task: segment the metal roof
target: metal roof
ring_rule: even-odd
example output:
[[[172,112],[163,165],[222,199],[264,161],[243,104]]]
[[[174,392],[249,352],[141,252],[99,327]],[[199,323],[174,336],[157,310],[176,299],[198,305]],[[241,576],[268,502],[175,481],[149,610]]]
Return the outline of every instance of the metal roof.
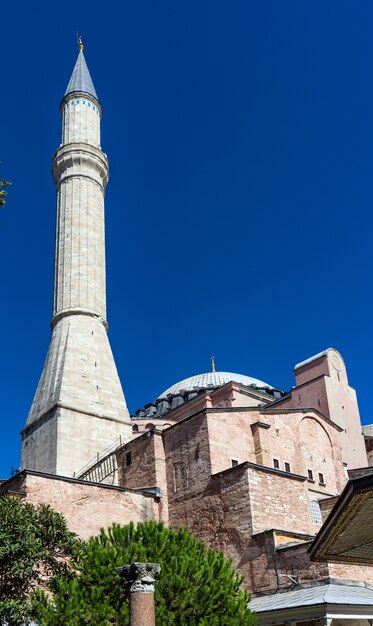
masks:
[[[92,81],[85,59],[84,54],[80,49],[77,60],[70,79],[69,83],[65,92],[65,97],[69,94],[76,92],[83,92],[93,96],[97,101],[98,99],[97,94]]]
[[[158,398],[163,398],[170,394],[175,395],[183,391],[190,391],[202,389],[209,389],[218,387],[232,381],[248,386],[259,388],[265,388],[272,389],[274,388],[262,381],[248,376],[229,372],[209,372],[197,375],[196,375],[183,380],[175,384],[163,392]]]
[[[329,583],[331,584],[322,585],[265,596],[253,598],[249,605],[251,610],[257,613],[324,604],[371,606],[373,612],[373,588],[367,588],[363,582],[362,585],[345,585]]]
[[[367,468],[365,475],[350,480],[347,484],[312,544],[309,550],[312,559],[331,562],[355,563],[373,565],[373,526],[371,522],[373,514],[373,479],[372,468]]]

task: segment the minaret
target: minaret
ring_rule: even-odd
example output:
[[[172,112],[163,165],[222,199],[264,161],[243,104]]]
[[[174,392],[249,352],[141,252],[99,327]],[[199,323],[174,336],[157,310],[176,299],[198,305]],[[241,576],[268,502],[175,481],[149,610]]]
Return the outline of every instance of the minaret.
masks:
[[[130,419],[107,334],[104,213],[104,193],[108,178],[108,161],[100,146],[100,123],[102,111],[84,56],[82,43],[80,38],[78,58],[61,104],[62,122],[62,144],[53,157],[53,175],[57,190],[57,211],[53,318],[51,323],[52,335],[45,364],[22,436],[22,453],[21,468],[67,476],[71,476],[121,436],[124,441],[129,439],[131,431]]]

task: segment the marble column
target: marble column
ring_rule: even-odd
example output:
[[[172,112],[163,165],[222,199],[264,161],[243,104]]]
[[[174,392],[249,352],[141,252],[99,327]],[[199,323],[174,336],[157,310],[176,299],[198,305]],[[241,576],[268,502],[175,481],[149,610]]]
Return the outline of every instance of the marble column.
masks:
[[[130,614],[130,626],[155,626],[154,584],[156,575],[160,573],[161,569],[159,564],[151,563],[142,563],[136,562],[116,570],[122,572],[127,582],[129,598]]]

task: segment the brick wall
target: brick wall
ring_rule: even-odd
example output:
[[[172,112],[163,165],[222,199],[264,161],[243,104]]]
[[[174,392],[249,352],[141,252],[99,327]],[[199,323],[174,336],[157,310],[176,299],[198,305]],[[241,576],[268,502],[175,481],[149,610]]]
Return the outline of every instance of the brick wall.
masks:
[[[117,451],[118,479],[120,485],[133,489],[156,486],[156,469],[154,443],[154,437],[150,431],[145,434],[133,440],[121,448]]]
[[[133,440],[118,450],[117,457],[119,484],[132,489],[157,486],[161,489],[160,513],[162,521],[168,522],[168,491],[166,479],[166,463],[161,431],[150,431],[145,434]]]
[[[277,473],[265,471],[260,468],[249,467],[247,470],[253,519],[253,531],[257,532],[274,527],[299,533],[315,532],[312,528],[305,481],[295,478],[285,473]]]
[[[333,508],[338,499],[338,496],[334,496],[336,497],[332,497],[322,500],[320,500],[319,503],[320,508],[323,522],[326,520],[329,514]]]
[[[158,507],[153,498],[112,486],[100,485],[48,475],[29,473],[25,471],[0,486],[0,494],[10,490],[25,492],[26,500],[34,504],[49,504],[54,510],[63,514],[67,519],[69,528],[84,539],[99,533],[101,527],[107,528],[114,522],[122,524],[153,519],[158,519]]]
[[[252,411],[244,412],[240,411],[234,412],[225,412],[222,410],[217,413],[208,412],[207,416],[211,461],[211,467],[212,473],[217,473],[231,467],[231,460],[234,459],[241,463],[248,460],[256,462],[254,438],[251,427],[252,423],[259,421],[260,417],[258,411]]]
[[[279,576],[281,586],[286,587],[291,586],[291,580],[285,576],[297,577],[300,583],[310,582],[326,578],[330,575],[329,568],[327,563],[311,562],[307,551],[311,543],[307,543],[281,548],[276,551],[276,564],[278,573],[284,575],[283,577]]]
[[[166,473],[168,489],[169,504],[171,508],[171,502],[182,497],[189,497],[196,493],[199,493],[210,480],[211,473],[210,450],[208,426],[205,414],[201,413],[163,431],[163,438],[166,462]]]

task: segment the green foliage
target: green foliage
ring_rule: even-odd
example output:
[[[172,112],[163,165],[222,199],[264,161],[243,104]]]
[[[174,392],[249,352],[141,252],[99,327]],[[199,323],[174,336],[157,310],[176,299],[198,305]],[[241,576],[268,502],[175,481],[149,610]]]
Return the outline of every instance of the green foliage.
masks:
[[[238,576],[222,553],[208,549],[185,529],[172,530],[155,521],[135,525],[120,526],[115,524],[106,532],[102,530],[99,536],[89,540],[83,557],[78,565],[76,578],[57,577],[53,582],[52,589],[55,597],[49,601],[45,594],[38,594],[39,610],[38,622],[44,626],[77,626],[85,624],[92,626],[128,625],[128,608],[124,592],[124,583],[114,568],[135,562],[155,562],[161,565],[161,574],[155,585],[156,621],[158,626],[254,626],[255,619],[247,607],[249,595],[241,589],[242,578]]]
[[[77,560],[81,551],[82,542],[71,532],[67,529],[66,522],[63,516],[55,512],[47,505],[36,506],[26,503],[17,497],[3,496],[0,499],[0,624],[6,622],[10,626],[16,626],[29,623],[32,616],[32,607],[30,599],[30,592],[37,588],[42,588],[49,577],[59,575],[67,577],[70,569],[66,558],[73,558]]]
[[[7,187],[11,185],[11,182],[0,178],[0,207],[3,207],[6,203],[6,197],[7,193],[6,188]]]

